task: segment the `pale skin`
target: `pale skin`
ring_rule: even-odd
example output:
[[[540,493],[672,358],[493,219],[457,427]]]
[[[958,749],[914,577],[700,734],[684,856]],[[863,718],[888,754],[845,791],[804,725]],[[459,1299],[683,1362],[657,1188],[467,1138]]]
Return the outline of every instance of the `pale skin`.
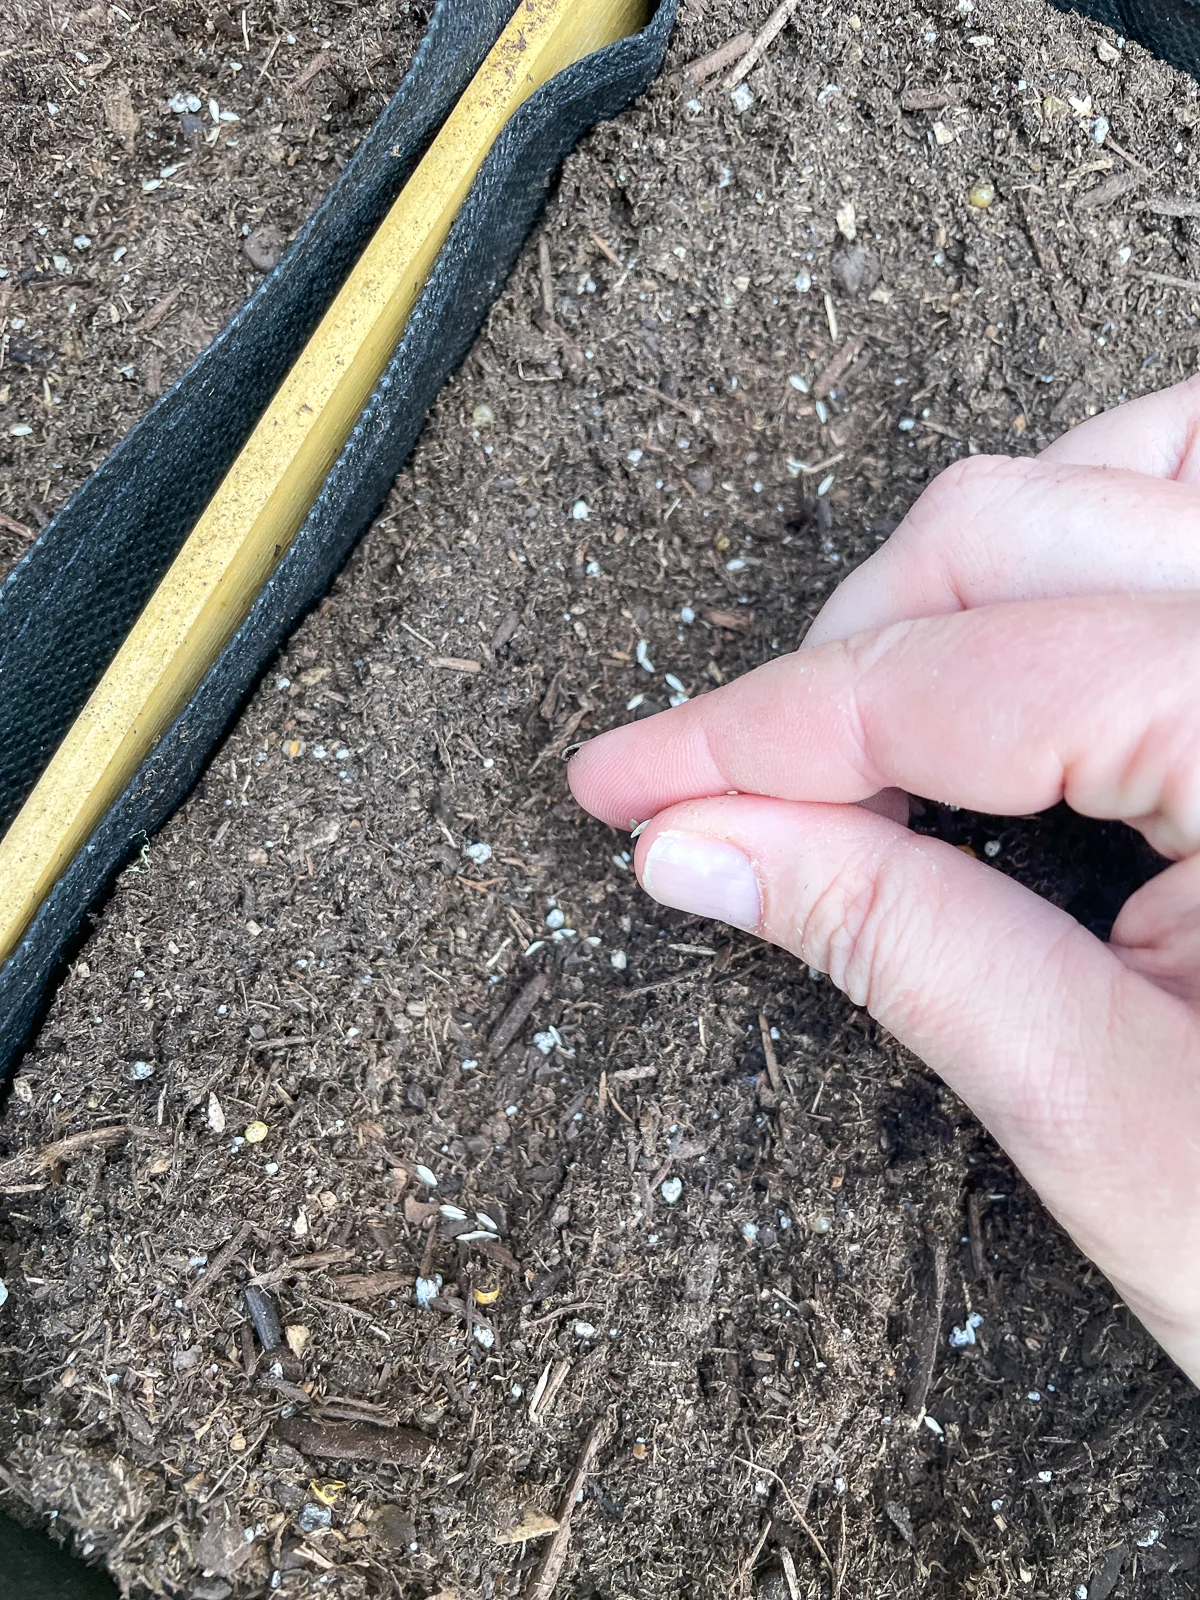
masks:
[[[1034,459],[976,458],[951,468],[931,485],[887,544],[845,580],[818,616],[802,648],[680,708],[595,738],[571,762],[570,784],[581,805],[617,828],[650,818],[634,857],[641,885],[664,904],[737,924],[817,967],[941,1075],[986,1124],[1079,1245],[1186,1373],[1200,1382],[1200,379],[1089,420]],[[988,864],[907,829],[900,790],[988,813],[1027,814],[1064,800],[1082,815],[1128,822],[1173,864],[1126,901],[1107,944]]]

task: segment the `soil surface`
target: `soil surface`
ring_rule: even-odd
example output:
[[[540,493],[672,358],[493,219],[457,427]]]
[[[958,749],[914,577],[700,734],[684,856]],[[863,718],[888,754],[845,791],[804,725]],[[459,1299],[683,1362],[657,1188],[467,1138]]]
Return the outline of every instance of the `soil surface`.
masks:
[[[565,1544],[561,1596],[1192,1596],[1200,1553],[1200,1410],[1195,1395],[1045,1214],[962,1104],[821,978],[750,939],[654,908],[628,872],[628,841],[579,816],[565,792],[563,755],[576,741],[791,650],[840,576],[880,544],[931,475],[972,450],[1032,452],[1087,414],[1190,373],[1200,337],[1200,231],[1171,201],[1197,202],[1198,88],[1095,26],[1027,2],[801,8],[735,101],[718,77],[697,89],[678,70],[769,13],[763,0],[685,4],[662,81],[568,160],[545,218],[370,535],[266,679],[183,810],[125,873],[62,985],[0,1118],[1,1477],[9,1510],[44,1520],[134,1596],[492,1597],[538,1594],[538,1562]],[[8,0],[0,24],[2,553],[11,559],[236,307],[321,193],[400,77],[424,22],[423,8],[299,0],[76,7]],[[1122,830],[983,818],[927,808],[921,821],[1023,876],[1100,929],[1150,863]],[[574,1509],[566,1541],[544,1531],[567,1501]]]

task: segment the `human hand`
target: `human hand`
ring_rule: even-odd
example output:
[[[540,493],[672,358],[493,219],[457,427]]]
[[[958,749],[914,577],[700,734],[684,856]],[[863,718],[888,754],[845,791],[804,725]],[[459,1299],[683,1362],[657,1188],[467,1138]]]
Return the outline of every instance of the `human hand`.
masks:
[[[1097,416],[1033,459],[978,457],[952,467],[932,484],[885,546],[846,579],[822,610],[801,650],[667,713],[602,735],[579,750],[568,772],[582,806],[617,828],[652,817],[635,848],[641,885],[663,904],[737,925],[789,950],[832,980],[934,1069],[971,1105],[1069,1232],[1183,1369],[1200,1381],[1200,380]],[[1126,821],[1174,863],[1125,902],[1107,946],[1064,913],[987,865],[860,803],[891,787],[987,813],[1026,814],[1064,800],[1082,815]]]

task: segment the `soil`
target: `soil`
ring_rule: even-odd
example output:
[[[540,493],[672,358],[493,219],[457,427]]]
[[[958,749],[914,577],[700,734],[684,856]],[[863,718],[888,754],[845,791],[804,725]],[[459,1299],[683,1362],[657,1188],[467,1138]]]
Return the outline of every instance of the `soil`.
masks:
[[[841,575],[879,545],[931,475],[971,450],[1032,452],[1087,414],[1190,373],[1200,337],[1200,231],[1163,202],[1197,200],[1198,87],[1091,24],[1027,2],[801,8],[748,81],[752,104],[680,81],[680,67],[769,14],[763,0],[685,4],[662,81],[567,160],[546,216],[369,536],[263,683],[185,807],[123,875],[61,986],[0,1118],[1,1474],[8,1510],[42,1521],[136,1596],[492,1597],[533,1593],[549,1536],[513,1537],[574,1504],[558,1595],[653,1599],[686,1595],[1191,1596],[1200,1552],[1200,1404],[955,1098],[820,977],[740,934],[655,909],[630,878],[626,840],[579,816],[565,792],[563,754],[580,739],[790,650]],[[230,314],[371,122],[420,37],[425,8],[295,0],[223,11],[184,1],[86,10],[8,0],[0,24],[4,96],[0,512],[10,559]],[[922,820],[1039,887],[1099,929],[1151,863],[1124,831],[927,809]],[[817,380],[848,342],[856,353],[817,406]],[[592,1463],[577,1505],[569,1480],[583,1453]]]

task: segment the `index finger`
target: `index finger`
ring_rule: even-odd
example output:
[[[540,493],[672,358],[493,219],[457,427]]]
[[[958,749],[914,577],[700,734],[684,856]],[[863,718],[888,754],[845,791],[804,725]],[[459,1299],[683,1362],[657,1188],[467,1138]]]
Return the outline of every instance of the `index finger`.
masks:
[[[794,653],[668,713],[606,733],[580,749],[570,768],[571,787],[584,807],[616,826],[629,827],[680,801],[736,792],[803,801],[854,803],[890,786],[976,810],[1016,815],[1045,808],[1064,798],[1082,814],[1133,821],[1165,855],[1200,850],[1200,757],[1196,755],[1194,686],[1200,667],[1200,595],[1146,595],[1014,604],[919,619]]]

